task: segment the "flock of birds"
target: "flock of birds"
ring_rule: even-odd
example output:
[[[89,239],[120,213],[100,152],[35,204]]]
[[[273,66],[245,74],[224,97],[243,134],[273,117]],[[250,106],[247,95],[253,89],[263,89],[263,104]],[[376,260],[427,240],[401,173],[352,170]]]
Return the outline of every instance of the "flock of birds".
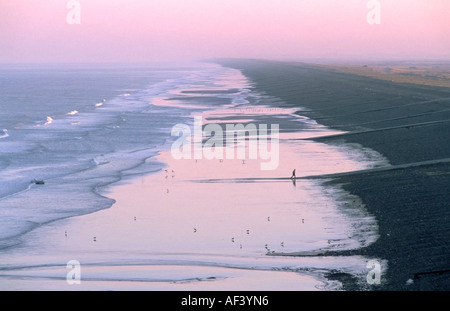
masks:
[[[264,247],[266,251],[266,254],[271,254],[275,253],[275,251],[270,249],[268,244],[265,244]],[[97,242],[97,237],[95,236],[93,236],[93,242]],[[197,228],[194,227],[193,229],[193,233],[195,233],[198,231]],[[233,243],[235,243],[235,239],[233,236],[231,239],[232,244]],[[281,247],[285,247],[283,240],[280,244]],[[246,232],[247,235],[249,235],[251,230],[247,229]],[[68,236],[67,229],[65,232],[65,237],[67,238]],[[243,245],[241,243],[239,247],[241,250],[243,247]],[[134,215],[134,221],[138,220],[137,219],[136,215],[135,217]],[[271,216],[267,217],[267,221],[270,221],[270,217]],[[304,223],[304,219],[302,219],[302,223]]]
[[[164,171],[166,173],[165,178],[167,180],[170,174],[172,179],[175,177],[175,172],[172,168],[170,172],[166,168]],[[268,244],[265,244],[264,247],[266,251],[266,254],[275,253],[275,251],[270,249]],[[246,228],[246,234],[250,236],[250,230]],[[93,242],[97,242],[97,237],[93,235]],[[193,229],[193,233],[197,233],[198,229],[194,227]],[[235,243],[235,237],[232,237],[231,240],[232,243]],[[285,247],[283,240],[280,244],[281,247]],[[267,217],[267,222],[270,222],[271,220],[270,216]],[[67,239],[68,234],[66,230],[65,232],[65,236]],[[134,221],[137,221],[137,217],[135,216],[133,217]],[[304,223],[305,219],[303,218],[301,219],[302,223]],[[240,249],[242,249],[244,245],[240,244]],[[165,193],[169,193],[169,189],[167,189]],[[295,178],[295,171],[294,169],[293,175]],[[33,182],[37,183],[39,182],[35,180]],[[245,164],[245,162],[242,163]]]
[[[266,254],[271,254],[275,253],[275,251],[270,249],[267,243],[266,245],[265,243],[264,247],[266,251]],[[231,242],[233,243],[237,242],[236,241],[235,237],[231,237]],[[197,233],[197,231],[198,231],[196,227],[193,228],[193,233]],[[246,234],[249,235],[250,235],[250,230],[248,229],[246,229]],[[285,245],[283,241],[280,244],[281,247],[285,247]],[[243,247],[243,245],[241,243],[239,247],[241,250]],[[268,222],[270,222],[270,216],[268,216],[267,219]],[[305,219],[303,218],[301,220],[303,224],[305,221]]]

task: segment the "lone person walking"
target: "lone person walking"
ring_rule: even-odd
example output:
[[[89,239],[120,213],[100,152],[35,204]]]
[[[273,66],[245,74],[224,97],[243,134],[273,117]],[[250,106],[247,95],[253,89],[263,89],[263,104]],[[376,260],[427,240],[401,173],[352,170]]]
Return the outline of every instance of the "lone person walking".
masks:
[[[296,170],[294,169],[292,173],[291,179],[297,178],[296,177]]]

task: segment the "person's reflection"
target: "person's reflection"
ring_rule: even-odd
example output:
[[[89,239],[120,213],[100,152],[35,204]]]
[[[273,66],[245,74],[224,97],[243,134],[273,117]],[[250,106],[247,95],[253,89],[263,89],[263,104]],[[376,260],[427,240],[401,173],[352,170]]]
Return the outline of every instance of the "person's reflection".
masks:
[[[296,184],[296,169],[294,169],[292,173],[291,179],[294,186],[295,188]]]

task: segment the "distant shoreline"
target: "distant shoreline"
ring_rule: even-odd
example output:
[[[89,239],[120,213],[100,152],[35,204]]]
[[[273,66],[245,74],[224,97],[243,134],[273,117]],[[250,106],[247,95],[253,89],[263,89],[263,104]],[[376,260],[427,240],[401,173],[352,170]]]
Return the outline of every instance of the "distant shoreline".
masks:
[[[365,61],[359,60],[354,61],[348,60],[315,60],[293,61],[289,60],[283,61],[275,61],[267,60],[249,59],[250,62],[261,62],[287,64],[291,66],[312,66],[332,71],[338,73],[351,74],[381,80],[400,83],[450,88],[450,60],[421,61],[419,60]],[[246,61],[241,59],[212,59],[213,62],[232,64],[238,64]]]
[[[348,66],[342,65],[338,66],[328,65],[319,65],[325,68],[338,72],[354,74],[372,78],[390,81],[400,83],[406,83],[431,86],[446,87],[450,87],[450,60],[447,64],[443,63],[429,64],[410,62],[412,63],[405,62],[386,64],[381,64],[349,65]]]

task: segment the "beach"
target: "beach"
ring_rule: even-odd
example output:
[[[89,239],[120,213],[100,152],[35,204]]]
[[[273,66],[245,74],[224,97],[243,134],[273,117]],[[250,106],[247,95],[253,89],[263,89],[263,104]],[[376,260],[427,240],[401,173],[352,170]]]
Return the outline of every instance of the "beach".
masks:
[[[296,291],[341,290],[342,282],[328,278],[330,273],[344,272],[352,276],[362,288],[371,288],[366,280],[368,261],[384,262],[382,258],[359,256],[317,256],[323,251],[356,249],[373,243],[378,238],[378,224],[359,199],[337,185],[327,185],[329,178],[312,179],[308,177],[370,169],[387,165],[385,158],[375,151],[357,145],[320,143],[311,138],[340,134],[345,131],[333,129],[302,115],[303,107],[280,107],[277,98],[262,94],[250,85],[247,77],[238,70],[213,64],[203,64],[169,72],[177,78],[154,83],[147,87],[125,90],[116,97],[75,114],[53,115],[51,123],[25,128],[39,140],[39,151],[76,166],[60,176],[48,174],[43,185],[32,185],[23,191],[5,197],[1,202],[5,221],[34,226],[9,238],[11,231],[3,231],[1,288],[11,290],[274,290]],[[20,139],[23,129],[10,130],[4,141]],[[66,153],[54,140],[71,147]],[[46,171],[59,169],[48,161]],[[81,274],[77,276],[74,263],[80,264]],[[164,72],[156,72],[156,77],[165,76]],[[75,128],[77,138],[72,145]],[[34,159],[34,153],[24,154]],[[7,171],[16,168],[8,164]],[[305,255],[299,261],[297,254]],[[178,153],[181,144],[184,152]]]
[[[399,83],[302,63],[249,60],[214,60],[223,66],[209,65],[184,77],[157,84],[158,92],[127,89],[111,107],[107,102],[98,111],[104,113],[118,113],[119,126],[109,122],[106,133],[115,133],[116,150],[102,149],[103,154],[94,156],[95,164],[61,178],[53,176],[40,188],[33,186],[27,191],[2,201],[16,204],[49,197],[45,202],[62,205],[65,199],[73,204],[62,215],[45,222],[6,243],[1,255],[0,289],[5,290],[138,290],[175,291],[198,290],[334,291],[339,290],[449,290],[450,273],[448,183],[450,162],[447,137],[450,90],[442,87]],[[228,146],[215,145],[215,149],[206,148],[213,132],[206,133],[201,130],[216,129],[216,134],[229,125],[255,126],[244,141],[247,153],[242,157],[228,158]],[[189,130],[189,137],[199,138],[203,149],[194,147],[180,159],[180,153],[174,153],[174,138],[169,133]],[[379,265],[379,282],[369,282],[372,264]],[[150,149],[139,139],[151,133]],[[130,109],[130,104],[142,109],[124,114],[121,109]],[[84,186],[75,192],[70,188],[76,181]],[[95,200],[103,205],[82,210]],[[257,145],[251,145],[251,135],[258,136]],[[79,262],[81,274],[71,274]],[[94,136],[93,145],[104,140]],[[290,177],[296,168],[296,178]]]
[[[318,139],[328,143],[344,142],[360,144],[378,151],[388,159],[392,169],[336,177],[331,183],[342,184],[344,189],[358,196],[377,220],[381,237],[373,244],[353,253],[376,255],[388,261],[386,280],[377,288],[381,290],[448,290],[450,286],[449,268],[450,264],[449,229],[450,211],[448,203],[450,194],[446,188],[449,182],[449,147],[447,133],[449,129],[449,108],[450,89],[442,87],[428,86],[415,83],[400,83],[366,76],[357,71],[342,73],[335,70],[330,71],[309,65],[275,62],[231,62],[227,63],[240,69],[253,80],[256,86],[281,99],[286,106],[301,105],[311,110],[302,113],[324,124],[350,132],[343,135]],[[306,100],[304,89],[314,90],[314,100]],[[351,282],[346,287],[354,288]]]

